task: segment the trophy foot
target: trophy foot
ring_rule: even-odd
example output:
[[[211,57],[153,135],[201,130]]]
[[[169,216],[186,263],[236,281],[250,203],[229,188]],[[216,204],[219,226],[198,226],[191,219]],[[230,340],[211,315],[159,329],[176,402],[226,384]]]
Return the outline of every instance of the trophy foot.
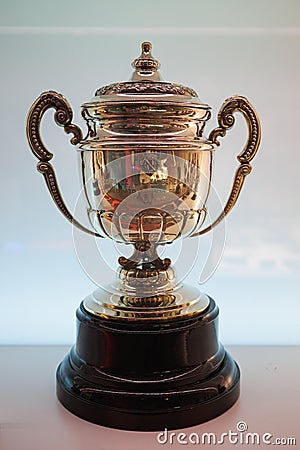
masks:
[[[59,366],[57,372],[57,396],[61,403],[74,414],[88,421],[109,427],[128,430],[145,431],[162,431],[165,427],[169,430],[192,426],[213,419],[230,408],[238,400],[240,375],[238,366],[218,341],[217,321],[218,317],[218,309],[214,301],[210,299],[209,307],[203,312],[193,317],[166,320],[159,323],[143,320],[134,322],[95,316],[87,312],[82,303],[77,312],[78,330],[77,343]]]

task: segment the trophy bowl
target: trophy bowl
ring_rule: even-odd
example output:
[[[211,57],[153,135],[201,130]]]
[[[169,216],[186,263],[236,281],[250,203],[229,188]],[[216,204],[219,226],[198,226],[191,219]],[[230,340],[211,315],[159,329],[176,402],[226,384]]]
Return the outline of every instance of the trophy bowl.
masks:
[[[199,228],[205,219],[206,213],[205,205],[209,190],[211,174],[212,150],[204,152],[188,151],[153,151],[145,149],[138,152],[131,150],[109,150],[89,152],[85,151],[80,152],[82,164],[83,182],[88,203],[88,215],[95,231],[103,236],[107,236],[117,241],[134,244],[138,242],[155,242],[162,245],[173,241],[180,236],[185,237],[189,236]]]
[[[219,224],[235,205],[260,143],[260,123],[254,108],[245,97],[236,95],[224,101],[218,115],[218,126],[205,138],[204,128],[211,115],[210,106],[200,101],[193,89],[179,84],[160,81],[159,62],[152,55],[150,42],[143,42],[141,55],[132,63],[134,72],[130,81],[111,84],[98,89],[92,99],[82,105],[82,114],[88,127],[85,138],[79,127],[72,123],[72,110],[64,96],[54,91],[43,92],[33,104],[27,117],[27,138],[33,153],[39,160],[37,168],[43,174],[50,193],[59,210],[75,227],[99,239],[106,238],[133,246],[132,256],[119,256],[115,280],[96,290],[84,299],[77,311],[77,337],[75,345],[57,369],[57,395],[63,405],[78,416],[95,423],[115,428],[144,431],[179,428],[204,422],[221,414],[233,405],[239,396],[240,371],[237,365],[218,340],[218,309],[214,300],[194,286],[184,283],[177,277],[170,258],[160,258],[158,249],[180,238],[200,236]],[[71,144],[76,145],[87,213],[92,228],[84,227],[71,213],[65,204],[59,189],[54,169],[50,161],[54,155],[42,144],[39,128],[43,115],[50,108],[55,109],[55,122],[72,135]],[[245,147],[237,157],[239,163],[228,200],[217,218],[205,227],[208,200],[211,185],[213,156],[219,141],[234,124],[234,112],[241,112],[247,122],[249,134]]]

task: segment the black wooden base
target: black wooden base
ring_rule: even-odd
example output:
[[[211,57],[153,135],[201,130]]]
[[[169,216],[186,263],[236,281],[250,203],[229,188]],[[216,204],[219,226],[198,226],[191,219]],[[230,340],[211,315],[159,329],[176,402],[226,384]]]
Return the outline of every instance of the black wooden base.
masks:
[[[183,428],[201,423],[220,415],[234,404],[238,398],[240,373],[237,365],[219,343],[217,327],[218,308],[212,299],[207,310],[201,314],[187,319],[171,319],[154,322],[148,321],[111,320],[97,317],[87,313],[82,304],[77,312],[78,330],[77,343],[59,366],[57,372],[57,395],[61,403],[74,414],[88,421],[110,427],[129,430],[151,431]]]

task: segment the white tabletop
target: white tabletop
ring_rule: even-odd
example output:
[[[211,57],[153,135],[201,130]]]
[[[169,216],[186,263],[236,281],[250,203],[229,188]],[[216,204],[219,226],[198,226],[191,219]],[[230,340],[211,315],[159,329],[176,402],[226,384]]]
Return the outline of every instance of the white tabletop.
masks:
[[[55,369],[69,348],[61,346],[9,346],[0,348],[1,371],[0,372],[0,450],[114,450],[125,449],[136,450],[199,448],[271,448],[266,442],[275,443],[275,439],[295,438],[297,445],[285,445],[284,448],[300,448],[300,347],[232,346],[227,348],[238,362],[242,371],[241,396],[238,402],[225,414],[207,423],[183,430],[178,430],[174,436],[167,435],[168,441],[164,446],[157,441],[158,432],[129,432],[110,429],[89,423],[76,417],[64,409],[57,400],[55,394]],[[225,443],[214,445],[204,444],[195,445],[196,439],[195,432],[201,440],[203,433],[215,433],[217,440],[221,440],[222,433],[237,432],[238,422],[245,422],[248,428],[246,432],[239,431],[237,436],[232,435],[231,440],[239,439],[237,444],[230,443],[225,436]],[[241,443],[247,433],[258,433],[260,445],[246,445]],[[187,444],[179,443],[177,439],[187,442]],[[186,435],[178,436],[181,431]],[[164,442],[165,434],[160,439]]]

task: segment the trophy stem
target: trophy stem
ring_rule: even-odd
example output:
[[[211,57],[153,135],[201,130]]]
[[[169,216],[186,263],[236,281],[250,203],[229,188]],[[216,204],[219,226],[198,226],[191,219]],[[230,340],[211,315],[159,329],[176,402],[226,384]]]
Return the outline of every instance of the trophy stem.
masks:
[[[134,251],[130,258],[126,258],[121,256],[118,261],[121,266],[126,269],[141,269],[140,275],[145,274],[150,271],[157,269],[161,270],[165,270],[169,268],[171,264],[171,260],[168,258],[161,259],[157,252],[158,245],[153,244],[148,241],[139,241],[134,244]]]

